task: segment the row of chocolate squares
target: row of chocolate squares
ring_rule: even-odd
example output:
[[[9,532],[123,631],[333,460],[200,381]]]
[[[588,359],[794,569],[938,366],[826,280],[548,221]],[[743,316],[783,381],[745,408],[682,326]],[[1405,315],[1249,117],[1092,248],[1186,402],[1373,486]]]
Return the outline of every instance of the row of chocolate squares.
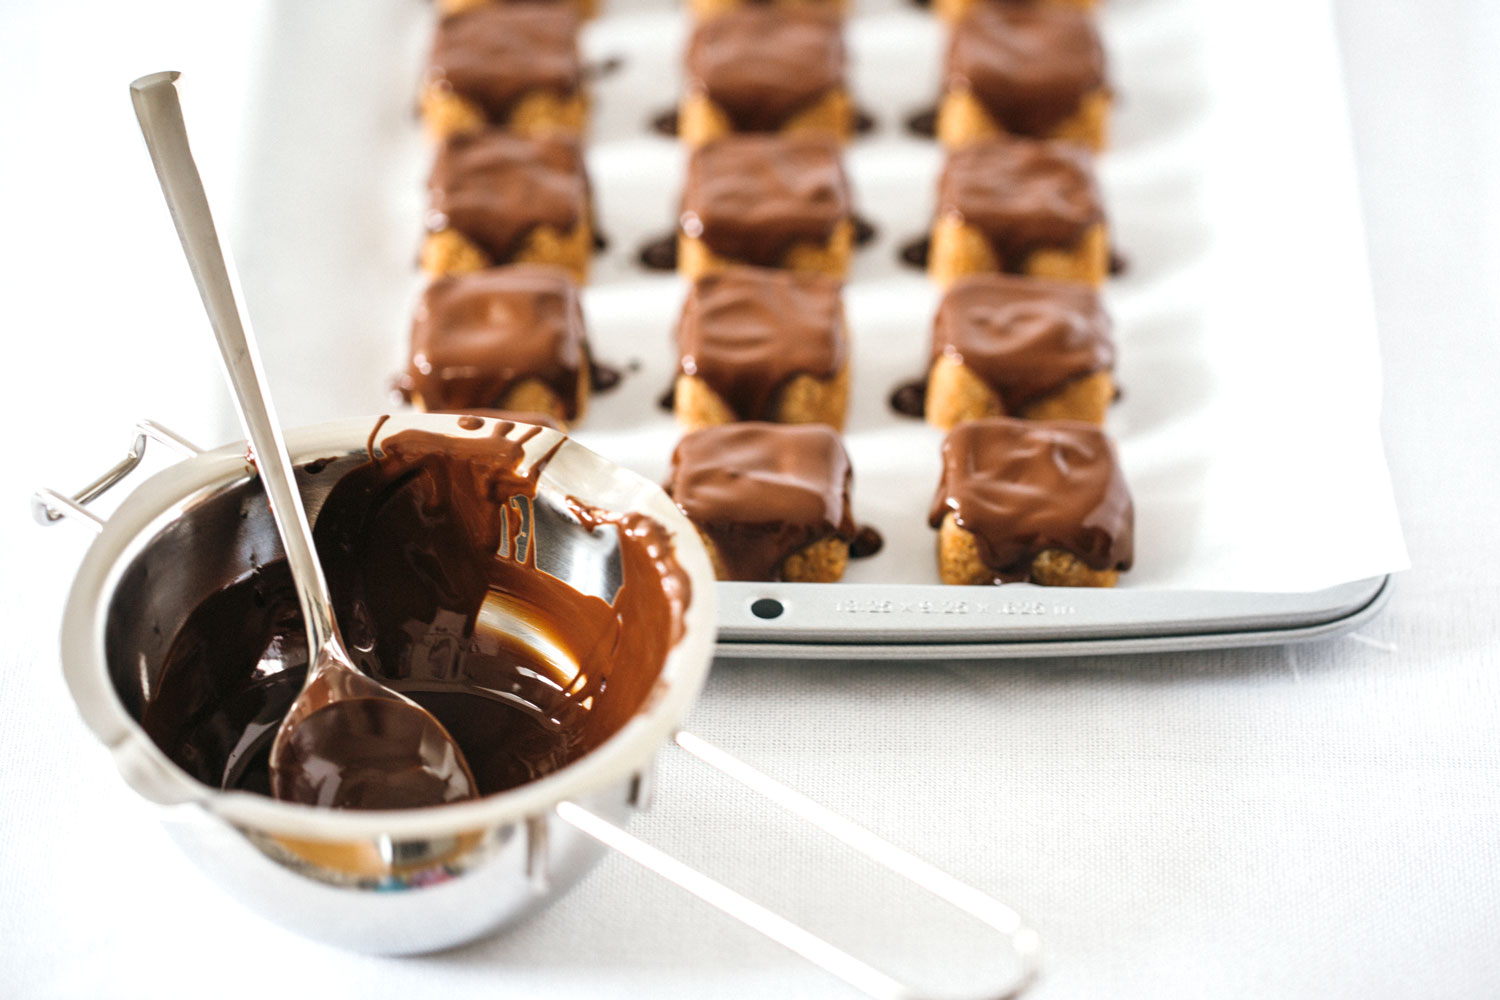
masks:
[[[843,277],[848,273],[858,230],[851,191],[838,146],[825,138],[801,135],[733,135],[699,146],[689,156],[676,229],[665,260],[646,255],[647,264],[673,266],[691,278],[740,263]],[[1112,256],[1102,196],[1090,154],[1079,144],[1002,136],[950,151],[938,182],[936,206],[925,263],[931,277],[944,287],[964,274],[1003,272],[1100,285],[1109,273]],[[592,200],[582,152],[576,140],[553,137],[530,139],[491,130],[447,140],[439,151],[428,182],[429,202],[421,264],[430,276],[473,271],[506,263],[537,263],[561,267],[585,284],[595,246]]]
[[[1098,151],[1105,147],[1111,100],[1104,48],[1092,17],[1074,6],[976,2],[953,26],[942,76],[942,93],[934,118],[936,135],[951,148],[1003,134],[1076,140]],[[730,134],[758,133],[815,134],[844,143],[855,133],[859,114],[846,82],[847,59],[840,18],[824,4],[795,7],[759,4],[739,7],[696,25],[685,50],[685,90],[671,128],[694,146]],[[429,132],[438,139],[496,128],[522,136],[582,135],[588,114],[587,70],[578,52],[578,17],[564,5],[513,4],[484,6],[445,18],[437,27],[418,102]]]
[[[1005,415],[1035,419],[1073,419],[1101,426],[1117,392],[1110,321],[1096,290],[1082,285],[996,274],[965,277],[946,290],[934,318],[926,373],[892,393],[892,407],[946,430],[966,419]],[[764,268],[735,267],[701,276],[691,283],[676,329],[677,372],[669,394],[672,411],[685,429],[750,420],[844,427],[850,393],[850,339],[837,278]],[[576,284],[561,270],[535,265],[514,265],[436,279],[426,290],[414,313],[408,369],[397,384],[408,401],[423,409],[441,411],[488,409],[535,411],[563,429],[581,420],[606,368],[591,353]]]
[[[929,509],[928,524],[937,530],[937,575],[944,584],[969,585],[1027,582],[1048,586],[1114,587],[1133,561],[1134,508],[1112,442],[1098,426],[1067,420],[1034,421],[995,417],[961,422],[946,434],[941,449],[942,471]],[[702,535],[719,580],[831,583],[841,580],[850,558],[874,554],[880,547],[878,531],[857,527],[850,500],[853,471],[839,435],[829,426],[744,422],[689,430],[676,445],[664,488]]]

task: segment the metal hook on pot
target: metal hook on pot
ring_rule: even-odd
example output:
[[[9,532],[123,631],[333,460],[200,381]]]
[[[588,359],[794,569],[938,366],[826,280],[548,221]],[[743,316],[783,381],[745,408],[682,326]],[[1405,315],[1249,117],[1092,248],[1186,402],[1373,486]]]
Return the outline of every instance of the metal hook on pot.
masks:
[[[202,454],[203,450],[169,429],[148,420],[137,421],[132,445],[123,459],[92,482],[71,496],[49,489],[39,489],[32,496],[33,517],[42,525],[51,526],[70,516],[88,524],[97,532],[103,529],[104,520],[87,509],[87,505],[116,486],[134,471],[143,461],[149,441],[154,440],[169,447],[184,457],[191,458]]]

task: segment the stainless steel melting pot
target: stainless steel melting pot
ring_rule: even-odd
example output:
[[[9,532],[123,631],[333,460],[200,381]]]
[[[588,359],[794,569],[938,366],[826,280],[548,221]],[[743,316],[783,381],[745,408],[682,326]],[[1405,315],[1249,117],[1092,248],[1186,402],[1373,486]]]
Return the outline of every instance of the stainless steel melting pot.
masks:
[[[530,529],[536,567],[583,592],[608,597],[620,586],[613,533],[590,530],[569,514],[568,497],[606,511],[646,513],[668,529],[693,589],[682,636],[626,722],[597,748],[545,777],[478,800],[428,809],[368,812],[317,809],[203,784],[183,771],[145,734],[140,717],[157,686],[166,651],[188,615],[204,598],[281,556],[276,530],[242,442],[205,453],[165,429],[144,422],[126,459],[72,498],[45,489],[37,494],[36,513],[45,524],[73,516],[98,529],[69,595],[62,635],[63,674],[84,719],[135,791],[164,807],[162,817],[174,839],[199,866],[246,905],[298,933],[348,949],[385,954],[421,953],[468,942],[518,918],[576,881],[611,846],[876,997],[914,997],[918,993],[629,835],[620,826],[648,798],[654,754],[668,739],[994,928],[1018,957],[1018,977],[987,997],[1017,995],[1033,977],[1038,941],[1014,911],[845,820],[676,727],[705,681],[714,654],[714,574],[695,529],[659,488],[550,430],[518,426],[506,435],[526,443],[522,470],[555,449],[540,477]],[[313,519],[339,475],[368,460],[368,446],[406,429],[460,436],[490,436],[496,422],[438,415],[406,415],[388,418],[373,435],[374,419],[346,420],[287,433],[294,463],[320,462],[318,475],[299,475],[299,485]],[[86,507],[138,466],[150,439],[189,457],[140,484],[105,523]]]

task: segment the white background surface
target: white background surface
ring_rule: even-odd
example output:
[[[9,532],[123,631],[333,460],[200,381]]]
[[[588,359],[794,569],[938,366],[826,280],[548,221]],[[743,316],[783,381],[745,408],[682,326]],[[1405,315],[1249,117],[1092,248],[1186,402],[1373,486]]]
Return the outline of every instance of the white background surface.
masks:
[[[689,723],[695,730],[1024,910],[1045,935],[1049,962],[1034,997],[1485,997],[1500,994],[1500,732],[1493,513],[1500,443],[1493,389],[1500,374],[1500,133],[1500,8],[1483,0],[1416,5],[1397,0],[1337,2],[1384,358],[1386,447],[1415,569],[1400,577],[1390,608],[1358,636],[1299,648],[1119,659],[920,665],[739,664],[717,670]],[[233,186],[243,81],[262,51],[265,4],[8,4],[0,9],[0,77],[11,97],[0,117],[0,187],[4,200],[0,271],[9,355],[3,532],[5,649],[0,670],[0,996],[154,996],[257,995],[256,975],[295,975],[296,993],[400,997],[847,996],[847,990],[615,859],[526,927],[447,955],[415,960],[360,959],[297,940],[239,910],[180,857],[77,722],[57,672],[55,636],[62,596],[87,539],[81,529],[36,529],[24,518],[25,493],[36,484],[71,487],[118,457],[133,419],[147,414],[207,443],[229,438],[211,346],[130,114],[123,83],[168,64],[193,74],[196,106],[225,108],[222,120],[192,122],[201,158]],[[938,920],[857,864],[769,818],[745,817],[738,796],[667,755],[656,808],[633,829],[877,957],[907,942],[944,967],[962,964]]]

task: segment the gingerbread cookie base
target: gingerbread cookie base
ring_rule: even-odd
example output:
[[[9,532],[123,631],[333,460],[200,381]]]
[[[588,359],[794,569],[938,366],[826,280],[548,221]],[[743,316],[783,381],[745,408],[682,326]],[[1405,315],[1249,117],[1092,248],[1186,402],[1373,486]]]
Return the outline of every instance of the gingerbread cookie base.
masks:
[[[995,572],[983,563],[975,535],[957,525],[954,514],[948,513],[940,526],[938,537],[938,568],[941,582],[950,585],[988,585],[995,583]],[[1029,582],[1044,586],[1110,588],[1117,585],[1119,574],[1115,569],[1095,570],[1062,549],[1046,549],[1034,556],[1029,569]]]
[[[932,228],[929,261],[929,275],[940,287],[946,287],[958,277],[969,274],[1008,272],[983,233],[959,220],[945,217],[937,220]],[[1109,273],[1109,240],[1106,226],[1097,222],[1087,230],[1076,247],[1039,248],[1031,252],[1017,273],[1044,278],[1082,283],[1098,286],[1103,284]]]
[[[840,88],[827,93],[824,97],[793,115],[776,130],[782,134],[816,134],[846,143],[852,137],[854,113],[853,101],[846,89]],[[678,135],[688,146],[696,146],[736,132],[728,113],[705,94],[688,94],[679,107]]]
[[[845,219],[838,222],[827,242],[821,245],[803,242],[793,243],[783,254],[777,265],[789,270],[820,274],[841,279],[847,275],[854,250],[854,228],[852,220]],[[678,270],[688,278],[696,278],[709,273],[752,262],[734,260],[716,253],[701,239],[678,234]]]
[[[1031,402],[1020,413],[1007,413],[999,395],[965,364],[952,358],[943,357],[935,361],[928,376],[924,417],[930,425],[946,431],[961,421],[996,416],[1015,416],[1027,419],[1071,419],[1102,425],[1117,391],[1113,376],[1107,371],[1096,372],[1071,380],[1055,391]]]
[[[937,113],[936,136],[946,148],[958,148],[977,141],[1001,136],[1008,133],[975,96],[966,90],[949,90],[943,96]],[[1112,103],[1109,93],[1102,89],[1086,95],[1076,111],[1041,137],[1077,142],[1097,152],[1103,151],[1108,145],[1108,126]]]

